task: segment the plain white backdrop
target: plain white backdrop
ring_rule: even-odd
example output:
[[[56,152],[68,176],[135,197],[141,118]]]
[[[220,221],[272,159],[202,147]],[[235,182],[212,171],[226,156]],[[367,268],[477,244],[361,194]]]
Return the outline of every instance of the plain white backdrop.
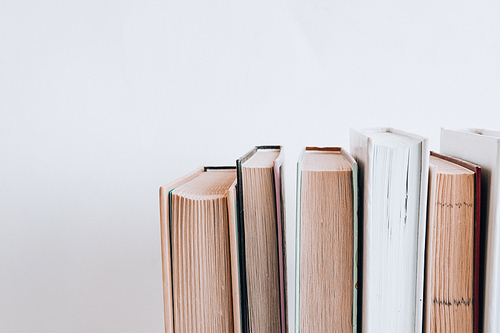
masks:
[[[229,1],[4,1],[0,1],[0,332],[163,332],[163,321],[158,188],[202,165],[229,165],[255,145],[276,144],[284,145],[286,193],[290,328],[293,328],[295,229],[295,165],[302,145],[349,146],[349,127],[390,126],[429,137],[431,149],[438,150],[440,127],[473,127],[500,130],[500,4],[457,1],[341,1],[309,0],[239,2]]]

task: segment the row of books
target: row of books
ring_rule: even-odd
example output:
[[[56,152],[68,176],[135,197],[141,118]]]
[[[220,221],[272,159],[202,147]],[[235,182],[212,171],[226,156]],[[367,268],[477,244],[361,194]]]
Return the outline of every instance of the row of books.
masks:
[[[336,147],[305,147],[297,164],[295,314],[295,332],[400,332],[500,332],[500,231],[499,226],[500,132],[477,130],[441,130],[441,153],[429,152],[427,138],[389,128],[351,130],[350,154],[345,149]],[[283,155],[281,146],[258,146],[238,160],[233,167],[203,167],[180,179],[160,188],[160,206],[165,323],[166,332],[288,332],[285,222],[283,188]]]

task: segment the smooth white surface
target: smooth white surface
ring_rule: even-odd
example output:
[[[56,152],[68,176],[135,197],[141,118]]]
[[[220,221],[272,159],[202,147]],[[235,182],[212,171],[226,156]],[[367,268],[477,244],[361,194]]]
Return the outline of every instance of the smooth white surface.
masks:
[[[440,127],[500,129],[500,4],[447,2],[272,1],[252,2],[210,1],[206,2],[118,1],[1,1],[0,6],[0,332],[162,332],[163,326],[158,196],[158,187],[182,176],[202,165],[234,164],[236,159],[258,144],[284,144],[285,161],[290,328],[293,328],[295,165],[302,145],[349,146],[349,127],[391,126],[430,138],[430,149],[438,150]]]

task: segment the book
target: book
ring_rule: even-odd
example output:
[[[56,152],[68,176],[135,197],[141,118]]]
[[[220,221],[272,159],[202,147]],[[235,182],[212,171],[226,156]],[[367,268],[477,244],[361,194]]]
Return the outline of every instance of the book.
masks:
[[[236,206],[236,180],[237,176],[235,167],[205,167],[196,170],[182,178],[160,188],[160,212],[164,302],[165,329],[166,333],[193,332],[241,332],[241,316],[237,245]]]
[[[282,153],[281,146],[256,146],[237,161],[238,238],[240,270],[242,328],[244,332],[287,332],[286,265],[286,253],[284,204],[282,171],[284,158]]]
[[[424,332],[446,332],[479,333],[479,315],[478,296],[479,292],[480,224],[480,186],[481,168],[463,160],[431,152],[429,163],[429,196],[427,230],[427,235],[424,319]]]
[[[361,267],[360,271],[361,283],[359,290],[361,294],[361,328],[363,333],[376,332],[422,332],[424,264],[429,151],[426,138],[390,128],[378,128],[362,130],[350,129],[351,153],[357,161],[360,178],[360,190],[363,204],[360,208],[360,217],[364,225],[360,229]]]
[[[500,326],[500,233],[500,195],[499,191],[500,185],[500,132],[477,129],[467,129],[461,130],[441,129],[440,153],[453,156],[481,166],[481,242],[482,246],[480,267],[484,273],[480,284],[479,297],[483,300],[479,302],[480,308],[480,324],[479,331],[487,333],[500,332]]]
[[[357,165],[353,158],[343,149],[336,147],[306,147],[302,152],[297,165],[296,266],[296,291],[295,332],[357,332],[357,206],[358,197],[357,184]]]

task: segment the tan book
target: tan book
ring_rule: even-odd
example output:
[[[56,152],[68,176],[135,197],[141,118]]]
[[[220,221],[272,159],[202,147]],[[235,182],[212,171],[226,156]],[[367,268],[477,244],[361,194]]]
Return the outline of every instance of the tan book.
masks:
[[[442,128],[441,131],[440,152],[479,165],[481,169],[481,198],[480,203],[481,221],[481,242],[480,267],[479,314],[480,322],[478,332],[491,333],[500,332],[500,211],[500,132],[481,129],[467,129],[455,130]]]
[[[238,208],[238,241],[239,251],[242,327],[242,332],[287,333],[286,283],[286,260],[285,223],[282,170],[283,162],[283,155],[280,146],[258,146],[237,160],[238,180],[237,188]]]
[[[480,222],[479,218],[480,176],[480,167],[471,163],[448,156],[431,152],[429,162],[429,194],[425,280],[424,333],[438,332],[479,333],[479,260]]]
[[[346,151],[336,147],[306,147],[299,158],[297,176],[297,229],[296,294],[296,332],[357,332],[357,207],[357,164]]]
[[[174,182],[160,188],[160,206],[165,327],[166,333],[195,332],[241,332],[236,227],[236,168],[204,167]]]

